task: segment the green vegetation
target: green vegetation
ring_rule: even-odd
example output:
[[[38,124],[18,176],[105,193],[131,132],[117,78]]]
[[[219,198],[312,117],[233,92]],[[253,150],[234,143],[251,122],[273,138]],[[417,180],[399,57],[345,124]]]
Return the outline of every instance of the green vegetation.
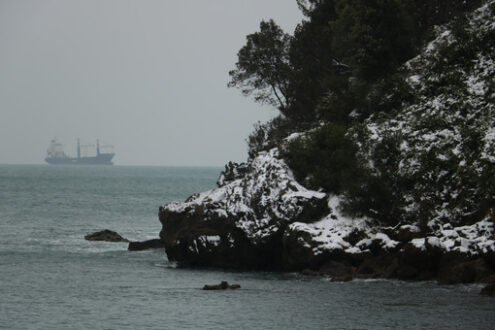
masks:
[[[282,154],[300,182],[312,188],[346,196],[348,213],[366,215],[391,225],[414,218],[425,225],[434,215],[436,205],[447,203],[463,217],[470,212],[474,204],[483,214],[493,206],[493,193],[489,199],[486,191],[493,191],[493,167],[486,165],[476,176],[474,167],[460,167],[459,162],[468,160],[475,162],[485,146],[484,137],[475,126],[464,127],[461,133],[452,127],[469,118],[475,124],[476,118],[467,114],[478,111],[478,105],[467,101],[466,73],[474,70],[475,60],[480,53],[492,58],[495,37],[492,29],[476,36],[469,28],[465,13],[479,6],[484,1],[434,0],[296,0],[305,17],[292,35],[285,33],[273,20],[260,22],[260,31],[247,36],[247,43],[239,52],[235,69],[230,72],[230,87],[238,87],[246,95],[253,95],[256,101],[272,104],[280,110],[280,116],[269,123],[258,126],[248,140],[251,158],[256,152],[282,144]],[[441,155],[443,145],[428,147],[414,155],[405,155],[403,148],[416,138],[403,133],[400,128],[392,130],[390,122],[401,121],[414,132],[433,135],[440,130],[450,130],[462,136],[461,153],[465,158]],[[444,42],[438,45],[434,56],[423,56],[423,63],[407,62],[421,53],[427,43],[439,34],[433,27],[448,23],[455,43]],[[422,87],[415,86],[407,79],[413,69],[422,71]],[[419,162],[419,171],[401,172],[410,156]],[[439,97],[448,107],[439,112],[426,101]],[[448,187],[461,192],[463,185],[479,188],[467,189],[451,198],[441,189]],[[379,139],[370,138],[370,123],[381,129]],[[298,138],[284,144],[283,139],[293,132],[306,132]],[[466,96],[453,101],[448,101],[445,94]],[[484,102],[493,102],[493,93],[485,93]],[[444,111],[461,115],[453,122]],[[408,112],[411,116],[402,118],[397,114]],[[493,78],[488,88],[493,91]],[[466,193],[476,197],[460,196]]]
[[[400,79],[396,71],[399,66],[418,53],[434,25],[443,23],[457,14],[474,7],[482,1],[435,0],[296,0],[306,17],[297,27],[292,37],[286,33],[272,20],[260,22],[260,32],[248,35],[246,44],[239,52],[235,69],[229,72],[231,79],[229,87],[239,87],[245,95],[253,95],[256,101],[275,105],[284,117],[305,127],[320,120],[342,123],[348,123],[348,114],[357,109],[364,118],[377,110],[376,106],[391,88],[400,88]]]

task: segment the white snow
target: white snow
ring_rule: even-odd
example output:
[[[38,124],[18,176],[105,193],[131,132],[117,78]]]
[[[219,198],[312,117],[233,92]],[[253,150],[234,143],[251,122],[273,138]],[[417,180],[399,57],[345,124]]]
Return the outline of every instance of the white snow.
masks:
[[[202,208],[204,213],[203,220],[208,221],[213,217],[227,218],[231,217],[236,219],[235,225],[247,233],[249,238],[263,238],[278,230],[277,222],[296,218],[304,209],[304,204],[314,200],[321,200],[326,198],[326,194],[321,192],[309,190],[298,183],[284,161],[280,159],[278,149],[274,148],[267,152],[261,152],[248,163],[249,170],[244,177],[233,181],[215,189],[194,195],[185,203],[173,202],[162,207],[171,212],[196,212],[198,208]]]
[[[421,250],[426,250],[425,243],[425,238],[417,238],[412,240],[411,239],[411,244],[412,244],[417,248]]]
[[[221,239],[220,236],[216,235],[206,236],[202,235],[204,236],[199,236],[198,239],[202,241],[206,246],[209,245],[217,246],[221,243]]]
[[[410,232],[417,233],[421,232],[421,230],[418,226],[414,225],[403,225],[399,228],[403,230],[408,230]]]
[[[297,133],[293,133],[289,135],[289,136],[284,139],[287,142],[291,142],[297,139],[306,135],[306,133],[296,132]]]

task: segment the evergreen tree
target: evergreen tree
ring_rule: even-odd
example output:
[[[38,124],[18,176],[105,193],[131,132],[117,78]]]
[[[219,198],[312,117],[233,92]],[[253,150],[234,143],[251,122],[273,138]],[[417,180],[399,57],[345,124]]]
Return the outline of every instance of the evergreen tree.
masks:
[[[355,76],[367,82],[372,82],[390,73],[406,60],[414,56],[414,46],[411,39],[412,34],[409,14],[403,10],[402,0],[339,0],[337,6],[337,19],[330,23],[333,33],[332,48],[337,58],[351,67]]]
[[[288,91],[288,82],[292,70],[289,63],[288,54],[291,38],[272,20],[260,22],[260,31],[247,36],[247,43],[238,53],[238,59],[235,69],[229,72],[231,80],[227,86],[240,88],[244,95],[254,95],[255,100],[262,103],[267,103],[275,106],[283,113],[288,109],[291,101]]]

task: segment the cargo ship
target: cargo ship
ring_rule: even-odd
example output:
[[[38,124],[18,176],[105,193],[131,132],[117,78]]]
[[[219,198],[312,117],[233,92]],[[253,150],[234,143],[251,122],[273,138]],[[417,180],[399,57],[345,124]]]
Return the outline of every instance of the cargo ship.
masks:
[[[96,139],[96,155],[92,156],[81,155],[81,148],[95,147],[95,146],[90,144],[82,145],[79,138],[77,141],[77,157],[71,157],[66,154],[63,149],[63,145],[53,138],[50,143],[45,160],[48,164],[55,165],[113,165],[112,160],[115,154],[113,152],[113,146],[109,145],[100,145],[100,141]],[[109,150],[111,151],[101,152],[102,149]]]

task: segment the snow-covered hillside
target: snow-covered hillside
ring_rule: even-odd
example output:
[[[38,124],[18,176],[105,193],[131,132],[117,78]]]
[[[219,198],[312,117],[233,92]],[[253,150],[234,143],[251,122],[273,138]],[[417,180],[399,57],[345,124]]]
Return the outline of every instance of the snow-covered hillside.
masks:
[[[395,226],[385,226],[375,219],[351,216],[344,212],[345,196],[337,196],[307,189],[297,182],[292,172],[280,156],[278,148],[260,152],[244,164],[228,163],[218,182],[218,188],[192,196],[184,202],[174,202],[160,207],[160,220],[164,226],[159,236],[164,241],[169,258],[183,264],[240,268],[296,270],[309,269],[343,279],[355,276],[373,277],[377,276],[410,279],[438,279],[448,283],[481,281],[495,272],[495,25],[495,1],[490,1],[470,15],[466,21],[460,21],[437,29],[437,38],[427,45],[421,54],[407,63],[402,70],[414,92],[414,100],[391,112],[373,115],[364,123],[350,130],[349,135],[359,147],[359,157],[371,174],[389,181],[391,190],[397,195],[397,205],[391,205],[399,210]]]
[[[453,22],[449,26],[438,29],[438,37],[427,45],[423,53],[406,64],[405,70],[416,100],[391,113],[374,115],[367,120],[364,132],[354,132],[354,139],[360,147],[361,156],[370,171],[379,177],[383,173],[392,173],[391,184],[395,193],[400,194],[401,222],[419,221],[424,230],[438,230],[443,222],[455,225],[470,224],[486,219],[494,219],[492,214],[495,203],[495,21],[495,3],[491,1],[473,13],[468,22],[458,23]],[[384,155],[383,150],[387,150],[390,155]],[[389,161],[383,162],[385,156]]]

